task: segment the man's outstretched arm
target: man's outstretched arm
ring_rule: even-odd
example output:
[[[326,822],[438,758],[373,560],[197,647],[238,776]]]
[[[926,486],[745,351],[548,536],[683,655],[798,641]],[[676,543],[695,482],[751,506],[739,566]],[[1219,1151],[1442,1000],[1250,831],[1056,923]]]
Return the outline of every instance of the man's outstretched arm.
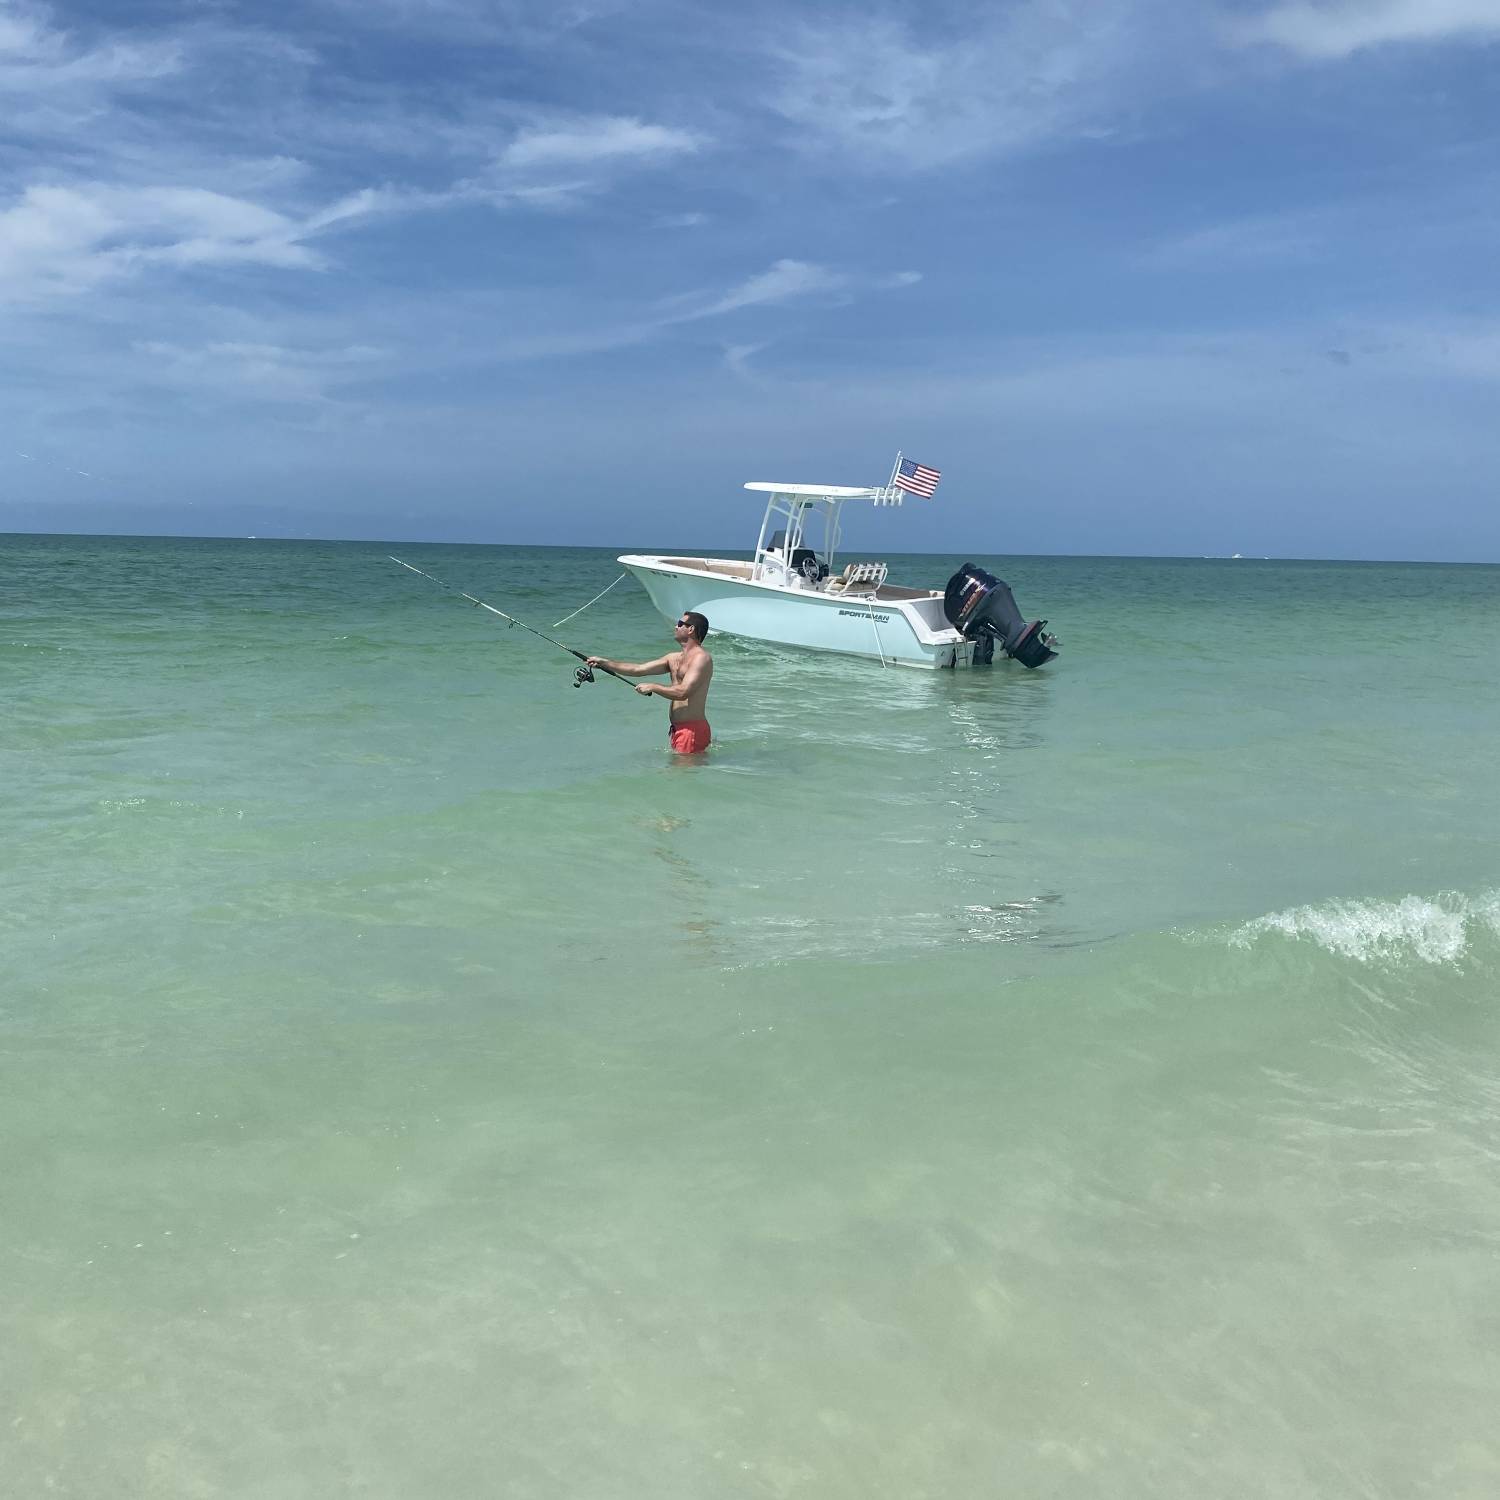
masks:
[[[647,676],[663,674],[669,672],[669,656],[663,656],[648,663],[627,663],[600,656],[588,656],[587,665],[591,667],[600,667],[623,676]]]

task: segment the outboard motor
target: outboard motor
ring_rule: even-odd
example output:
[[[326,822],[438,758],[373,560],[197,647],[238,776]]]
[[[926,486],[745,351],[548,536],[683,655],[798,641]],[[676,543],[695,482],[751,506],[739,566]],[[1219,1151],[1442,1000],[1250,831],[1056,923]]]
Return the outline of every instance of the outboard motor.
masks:
[[[1029,668],[1036,668],[1055,656],[1055,638],[1045,632],[1046,620],[1024,621],[1008,585],[972,563],[966,563],[947,583],[944,595],[944,613],[949,622],[967,638],[975,642],[974,662],[986,665],[992,658],[995,641],[1000,643],[1005,653]]]

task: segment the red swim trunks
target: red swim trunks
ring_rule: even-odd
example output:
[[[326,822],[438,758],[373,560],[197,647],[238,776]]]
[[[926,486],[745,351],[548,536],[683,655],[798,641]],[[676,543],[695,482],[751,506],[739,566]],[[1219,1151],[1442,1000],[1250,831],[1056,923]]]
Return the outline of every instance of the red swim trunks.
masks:
[[[708,749],[711,739],[710,726],[706,720],[671,722],[669,728],[669,742],[671,750],[677,754],[688,755],[700,753]]]

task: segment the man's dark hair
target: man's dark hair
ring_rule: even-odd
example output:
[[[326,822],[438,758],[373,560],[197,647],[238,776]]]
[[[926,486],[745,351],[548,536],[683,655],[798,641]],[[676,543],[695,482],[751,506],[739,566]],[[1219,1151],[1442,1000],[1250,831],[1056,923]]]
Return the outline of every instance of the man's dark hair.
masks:
[[[705,639],[709,630],[709,623],[703,614],[696,612],[688,611],[683,614],[682,618],[689,623],[696,639],[701,644]]]

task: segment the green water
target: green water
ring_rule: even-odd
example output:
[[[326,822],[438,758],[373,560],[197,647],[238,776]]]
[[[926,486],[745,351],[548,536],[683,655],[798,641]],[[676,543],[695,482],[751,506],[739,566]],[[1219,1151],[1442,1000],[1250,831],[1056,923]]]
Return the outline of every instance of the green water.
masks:
[[[0,1023],[1,1476],[13,1496],[478,1497],[1471,1496],[1500,1489],[1500,1013],[1499,568],[1181,560],[984,558],[1064,640],[1063,658],[1037,673],[911,674],[715,638],[714,750],[687,764],[666,755],[664,707],[605,680],[575,691],[570,658],[394,567],[377,545],[16,537],[0,538],[0,675],[5,685]],[[619,574],[607,552],[423,546],[399,554],[545,629]],[[669,631],[630,581],[558,632],[584,649],[637,658],[669,649]],[[961,558],[906,558],[892,576],[940,585]]]

